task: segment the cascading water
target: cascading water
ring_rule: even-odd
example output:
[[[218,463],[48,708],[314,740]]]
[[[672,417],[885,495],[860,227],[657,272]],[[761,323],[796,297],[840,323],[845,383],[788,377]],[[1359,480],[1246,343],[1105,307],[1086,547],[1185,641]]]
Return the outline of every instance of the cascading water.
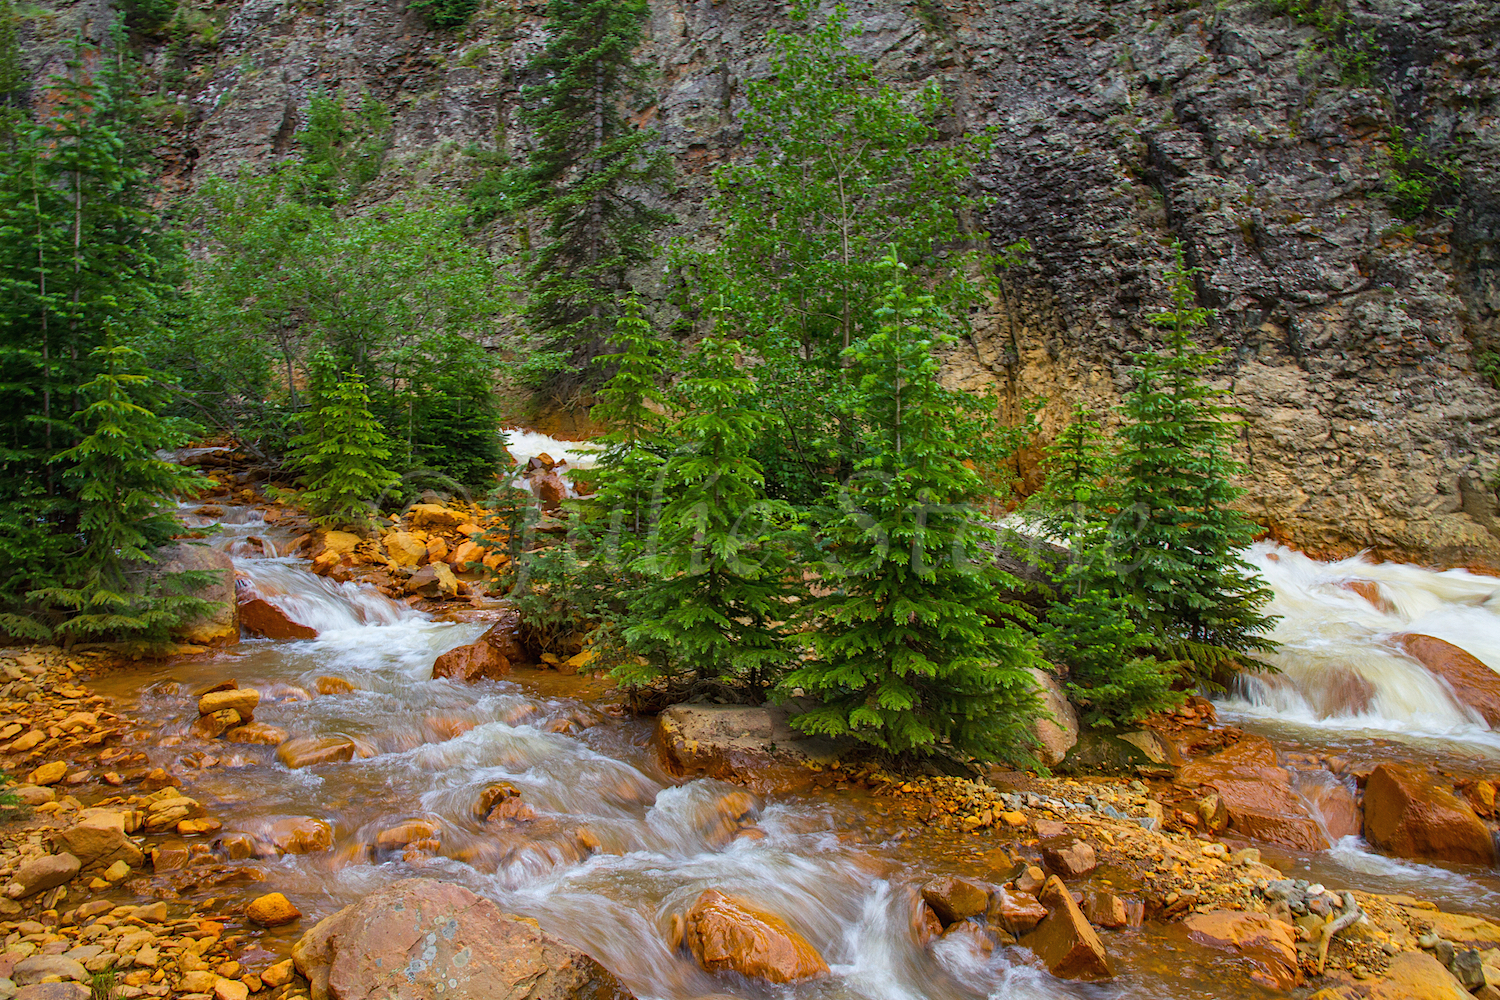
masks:
[[[1343,731],[1375,731],[1458,740],[1500,750],[1500,741],[1475,711],[1459,702],[1446,682],[1400,650],[1391,638],[1404,632],[1434,636],[1461,647],[1495,670],[1500,662],[1500,580],[1455,569],[1439,572],[1402,564],[1375,564],[1358,557],[1333,563],[1323,563],[1284,547],[1261,542],[1246,552],[1247,560],[1262,573],[1276,594],[1266,612],[1281,617],[1272,635],[1281,648],[1264,658],[1280,673],[1244,676],[1236,693],[1223,707],[1232,712]]]

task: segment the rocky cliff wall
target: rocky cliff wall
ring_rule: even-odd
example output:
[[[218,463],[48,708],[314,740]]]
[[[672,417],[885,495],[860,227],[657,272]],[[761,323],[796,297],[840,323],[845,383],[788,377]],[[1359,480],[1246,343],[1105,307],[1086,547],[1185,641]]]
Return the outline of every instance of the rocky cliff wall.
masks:
[[[1497,136],[1500,6],[1489,0],[1348,0],[1353,25],[1338,41],[1278,14],[1268,2],[1053,0],[852,3],[862,46],[898,82],[938,78],[955,102],[952,129],[994,127],[998,143],[977,181],[996,199],[988,221],[997,243],[1029,238],[1035,253],[1004,278],[1000,295],[946,365],[954,385],[997,387],[1010,407],[1023,397],[1044,396],[1043,427],[1053,432],[1075,399],[1108,408],[1125,388],[1129,357],[1152,337],[1144,315],[1163,304],[1170,240],[1181,238],[1199,275],[1200,300],[1219,309],[1211,339],[1230,350],[1218,375],[1247,415],[1242,437],[1247,509],[1277,536],[1318,554],[1373,548],[1382,556],[1500,568],[1500,529],[1491,477],[1500,441],[1500,394],[1475,362],[1500,342],[1500,140]],[[287,151],[314,88],[369,88],[397,112],[392,163],[370,196],[405,185],[462,185],[471,168],[462,151],[472,143],[524,153],[528,140],[513,124],[527,61],[541,43],[545,3],[492,0],[459,32],[431,32],[397,0],[228,0],[200,6],[198,40],[183,50],[144,40],[149,62],[170,83],[158,118],[170,191]],[[712,167],[734,153],[745,81],[764,70],[763,32],[786,23],[786,5],[758,0],[655,0],[643,57],[657,69],[651,103],[635,110],[677,159],[679,186],[671,201],[683,233],[703,231],[702,199]],[[1430,141],[1459,179],[1442,209],[1407,224],[1385,205],[1393,125]],[[29,18],[25,41],[36,74],[60,67],[61,42],[80,26],[95,32],[108,10],[100,0],[79,0]],[[1359,50],[1361,79],[1343,83],[1333,45]],[[516,236],[499,229],[492,236],[501,248]]]

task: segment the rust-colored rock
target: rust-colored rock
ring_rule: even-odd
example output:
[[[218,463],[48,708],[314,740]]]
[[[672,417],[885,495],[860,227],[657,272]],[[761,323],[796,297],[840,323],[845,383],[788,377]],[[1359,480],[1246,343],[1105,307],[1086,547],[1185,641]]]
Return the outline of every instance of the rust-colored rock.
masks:
[[[409,820],[383,830],[377,836],[377,846],[383,849],[392,849],[405,846],[418,841],[433,839],[438,829],[433,823],[423,820]]]
[[[1092,980],[1107,979],[1114,976],[1105,949],[1096,932],[1086,919],[1064,884],[1056,875],[1049,877],[1042,890],[1041,901],[1050,911],[1033,932],[1021,939],[1021,944],[1031,949],[1043,962],[1052,974],[1060,978]]]
[[[434,679],[449,678],[474,683],[484,680],[499,680],[510,672],[512,663],[496,646],[483,639],[476,642],[454,648],[440,655],[434,663],[432,675]]]
[[[984,886],[970,880],[948,876],[931,879],[921,889],[923,898],[934,910],[945,927],[953,922],[986,912],[990,902],[989,893]]]
[[[281,893],[272,893],[258,898],[247,904],[246,915],[251,922],[264,927],[275,927],[294,922],[302,916],[301,911]]]
[[[1440,961],[1425,952],[1404,952],[1393,957],[1388,967],[1371,986],[1368,996],[1370,1000],[1472,1000],[1471,995]]]
[[[1401,765],[1381,764],[1367,778],[1364,801],[1364,837],[1373,847],[1400,857],[1491,865],[1495,863],[1495,849],[1490,832],[1468,804],[1427,774]]]
[[[488,818],[498,803],[510,798],[518,798],[521,794],[512,784],[501,782],[489,786],[483,790],[477,798],[471,810],[473,817],[481,822]]]
[[[1294,939],[1290,927],[1263,914],[1234,911],[1214,911],[1189,915],[1183,922],[1193,941],[1218,950],[1233,951],[1244,957],[1251,967],[1251,977],[1264,985],[1285,991],[1302,984],[1302,975]]]
[[[532,1000],[632,1000],[631,994],[607,971],[589,956],[538,930],[534,921],[506,914],[492,902],[456,885],[428,879],[411,879],[388,886],[320,922],[294,945],[293,958],[297,970],[309,980],[311,997],[332,1000],[500,1000],[505,997]]]
[[[733,971],[749,977],[783,983],[827,974],[830,968],[817,950],[779,917],[757,909],[741,900],[712,889],[703,891],[685,917],[684,942],[702,967],[709,972]]]
[[[250,723],[230,729],[224,733],[224,738],[227,742],[243,744],[276,746],[286,741],[289,736],[286,731],[277,727],[262,723]]]
[[[943,924],[931,907],[918,896],[914,901],[911,918],[912,934],[918,945],[924,947],[943,934]]]
[[[1061,837],[1042,842],[1042,858],[1047,869],[1065,878],[1081,877],[1090,873],[1098,867],[1096,850],[1091,845],[1074,837]]]
[[[1018,936],[1032,931],[1049,913],[1031,893],[1001,888],[995,893],[988,910],[988,922],[993,926]]]
[[[251,596],[239,601],[239,613],[241,628],[252,634],[275,640],[294,640],[313,639],[317,637],[317,630],[293,620],[279,608],[263,598]]]
[[[315,688],[318,694],[326,696],[349,693],[357,690],[353,683],[343,678],[331,676],[320,676],[315,681]]]
[[[1329,845],[1318,824],[1291,787],[1292,773],[1278,764],[1273,746],[1263,737],[1247,735],[1232,747],[1218,754],[1193,761],[1179,771],[1177,782],[1187,787],[1205,785],[1217,791],[1223,800],[1232,827],[1246,837],[1308,851],[1322,850]]]
[[[332,845],[332,828],[326,821],[313,817],[285,817],[275,822],[270,829],[267,837],[285,854],[299,854],[316,853],[328,850]]]
[[[1366,600],[1380,612],[1388,614],[1395,610],[1393,604],[1382,594],[1379,583],[1369,580],[1349,580],[1339,584],[1340,588],[1353,592]]]
[[[561,503],[567,496],[567,488],[561,477],[550,469],[540,469],[528,475],[527,480],[531,490],[536,497],[543,511],[554,512],[560,509]]]
[[[1342,783],[1325,781],[1320,783],[1303,783],[1299,790],[1321,818],[1328,835],[1333,841],[1348,836],[1357,836],[1361,834],[1363,826],[1361,809],[1353,793]]]
[[[238,711],[234,709],[223,709],[200,717],[194,721],[190,728],[194,735],[204,739],[216,739],[223,735],[229,729],[240,726],[242,719]]]
[[[278,761],[291,770],[326,763],[352,760],[356,748],[352,741],[343,737],[297,737],[281,744],[276,755]]]
[[[710,777],[746,785],[759,792],[794,791],[808,787],[816,773],[805,765],[812,763],[826,766],[838,757],[840,745],[828,739],[808,736],[790,726],[791,706],[724,706],[692,704],[671,706],[659,713],[651,742],[663,767],[676,777]]]
[[[1089,922],[1095,926],[1111,929],[1117,929],[1125,927],[1128,921],[1125,903],[1113,893],[1099,890],[1086,892],[1082,910]]]
[[[1500,675],[1462,648],[1437,638],[1420,634],[1409,633],[1393,636],[1392,641],[1408,655],[1448,683],[1460,704],[1476,709],[1489,726],[1500,726]]]

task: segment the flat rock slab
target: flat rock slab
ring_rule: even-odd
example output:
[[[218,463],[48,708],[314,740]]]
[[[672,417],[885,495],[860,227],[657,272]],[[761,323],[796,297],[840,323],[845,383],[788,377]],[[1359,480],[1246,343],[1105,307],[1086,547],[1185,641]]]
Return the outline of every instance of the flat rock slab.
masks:
[[[297,970],[310,981],[313,1000],[520,1000],[634,1000],[614,976],[587,955],[540,931],[533,921],[504,913],[492,902],[456,885],[425,879],[408,879],[391,885],[321,921],[294,946],[293,957]]]
[[[670,706],[659,714],[652,742],[665,769],[678,777],[709,777],[746,785],[763,792],[793,791],[810,784],[816,774],[807,765],[825,765],[836,760],[843,747],[837,742],[807,735],[789,725],[793,709],[787,706],[720,706],[691,704]]]

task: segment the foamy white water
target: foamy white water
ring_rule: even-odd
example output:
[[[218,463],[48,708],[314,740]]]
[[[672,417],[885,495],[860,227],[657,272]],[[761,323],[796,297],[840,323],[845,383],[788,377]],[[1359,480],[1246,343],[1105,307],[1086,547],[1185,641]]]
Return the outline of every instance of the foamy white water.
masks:
[[[597,461],[598,447],[590,442],[562,440],[534,431],[523,429],[505,429],[505,447],[517,462],[523,464],[530,459],[542,454],[547,454],[557,463],[576,470],[593,468]]]

